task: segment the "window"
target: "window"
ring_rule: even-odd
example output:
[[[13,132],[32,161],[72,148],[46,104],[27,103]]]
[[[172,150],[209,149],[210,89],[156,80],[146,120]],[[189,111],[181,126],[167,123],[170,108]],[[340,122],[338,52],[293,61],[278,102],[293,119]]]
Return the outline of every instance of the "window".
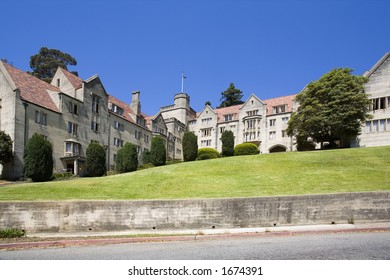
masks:
[[[78,125],[72,122],[68,122],[68,133],[72,134],[73,136],[77,136],[78,126]]]
[[[144,134],[144,141],[145,143],[149,143],[149,135],[148,134]]]
[[[212,118],[204,118],[206,119],[202,119],[202,125],[210,125]]]
[[[286,130],[282,130],[282,137],[288,137],[287,132]]]
[[[387,119],[386,124],[386,131],[390,131],[390,119]]]
[[[146,124],[145,119],[144,119],[139,116],[137,116],[136,121],[137,124],[141,126],[145,127]]]
[[[272,131],[270,132],[269,133],[269,139],[271,140],[275,139],[276,135],[276,131]]]
[[[378,98],[372,99],[372,110],[374,110],[385,109],[386,107],[386,101],[387,101],[385,97],[381,97],[383,98]]]
[[[289,117],[283,117],[282,120],[283,123],[286,124],[288,123],[289,119]]]
[[[142,132],[140,131],[135,130],[135,138],[137,139],[141,139],[142,135]]]
[[[123,132],[124,130],[124,124],[117,122],[119,121],[114,121],[114,128],[118,130]]]
[[[275,114],[283,113],[287,111],[287,104],[282,104],[284,105],[273,106],[272,109],[272,113]]]
[[[35,111],[35,122],[39,124],[44,125],[46,126],[47,124],[47,114],[44,113],[40,111]]]
[[[92,111],[96,113],[99,113],[99,107],[100,97],[94,94],[92,94]]]
[[[61,85],[60,80],[61,79],[57,79],[56,83],[57,81],[57,87],[60,87],[60,83]]]
[[[78,143],[70,142],[66,142],[65,145],[65,155],[68,156],[76,156],[80,155],[80,144]]]
[[[77,104],[72,102],[71,100],[69,103],[69,112],[73,114],[78,115],[78,106]]]
[[[201,143],[201,147],[211,146],[211,140],[202,140]]]
[[[201,137],[207,137],[211,136],[212,128],[207,128],[209,129],[202,129],[201,132]]]
[[[112,111],[116,113],[117,114],[122,116],[124,112],[124,110],[122,108],[115,104],[113,104],[112,107]]]
[[[188,122],[188,125],[191,126],[192,125],[196,125],[197,120],[196,122],[196,120],[192,120]]]
[[[270,125],[271,126],[275,126],[276,123],[276,119],[270,119],[270,123],[269,121]]]
[[[258,111],[260,110],[253,110],[251,111],[247,111],[247,116],[253,116],[258,115]]]
[[[99,125],[100,124],[94,121],[91,121],[91,130],[96,131],[94,132],[99,132],[99,127],[100,129]]]
[[[370,133],[371,131],[371,121],[367,121],[365,125],[365,131],[366,133]]]
[[[228,115],[224,115],[224,118],[225,122],[230,121],[231,121],[235,118],[233,118],[233,114],[226,114]]]
[[[381,120],[379,120],[379,132],[383,132],[385,129],[385,120],[383,119]]]
[[[114,137],[114,145],[118,147],[123,147],[123,140],[121,140],[117,138]]]
[[[220,131],[221,135],[225,130],[225,127],[220,127]]]

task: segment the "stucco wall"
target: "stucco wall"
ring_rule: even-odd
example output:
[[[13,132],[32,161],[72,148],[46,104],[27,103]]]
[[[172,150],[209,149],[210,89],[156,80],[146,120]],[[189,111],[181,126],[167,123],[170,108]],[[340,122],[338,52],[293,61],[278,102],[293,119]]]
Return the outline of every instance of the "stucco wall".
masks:
[[[95,231],[116,231],[136,229],[199,229],[222,228],[255,227],[263,227],[283,225],[303,225],[314,224],[379,222],[390,221],[390,191],[383,192],[352,193],[340,194],[268,197],[221,199],[171,200],[132,201],[93,201],[27,202],[0,202],[0,228],[14,228],[23,229],[30,233],[35,232],[72,232]]]

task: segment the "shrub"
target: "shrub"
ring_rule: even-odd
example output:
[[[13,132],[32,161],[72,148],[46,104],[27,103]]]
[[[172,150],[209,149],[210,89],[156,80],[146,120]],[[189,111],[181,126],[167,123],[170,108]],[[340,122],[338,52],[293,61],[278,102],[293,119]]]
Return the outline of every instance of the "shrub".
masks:
[[[149,151],[144,151],[142,155],[143,159],[143,162],[142,162],[144,165],[149,164],[152,162],[151,156],[151,152]]]
[[[25,236],[25,232],[24,230],[14,229],[2,229],[4,230],[0,230],[0,238],[17,238]]]
[[[201,148],[199,149],[198,150],[198,155],[197,160],[215,159],[216,158],[220,157],[218,151],[212,148]]]
[[[229,156],[233,156],[234,154],[234,135],[232,131],[228,130],[227,130],[223,132],[221,136],[222,146],[222,156],[228,157]]]
[[[198,140],[196,135],[192,132],[186,132],[183,137],[182,143],[183,147],[183,157],[184,161],[192,161],[196,160],[197,156],[198,148],[197,140]]]
[[[257,146],[255,144],[251,143],[241,143],[243,144],[239,144],[234,147],[234,156],[247,155],[254,155],[259,154],[259,150]]]
[[[136,171],[138,166],[138,157],[137,150],[136,146],[132,144],[127,142],[117,153],[116,162],[116,171],[119,173],[123,173],[127,172]]]
[[[155,166],[161,166],[166,164],[166,145],[164,140],[160,137],[153,137],[152,140],[151,145],[151,149],[150,153],[151,163]]]
[[[0,131],[0,164],[3,164],[10,161],[13,156],[12,144],[12,140],[10,136],[3,131]]]
[[[25,147],[24,154],[24,170],[25,176],[31,178],[33,181],[38,182],[47,181],[51,179],[53,174],[53,160],[52,153],[53,151],[51,143],[49,141],[45,140],[43,136],[35,133],[28,141]]]
[[[103,176],[105,174],[106,170],[106,154],[104,149],[100,144],[96,143],[90,143],[86,151],[86,172],[88,176],[95,177]]]

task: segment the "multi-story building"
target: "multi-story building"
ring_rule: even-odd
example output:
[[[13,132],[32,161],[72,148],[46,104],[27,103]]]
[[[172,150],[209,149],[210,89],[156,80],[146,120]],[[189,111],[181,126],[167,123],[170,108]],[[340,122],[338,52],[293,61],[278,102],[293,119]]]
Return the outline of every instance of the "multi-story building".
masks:
[[[390,52],[384,55],[371,69],[363,75],[369,79],[365,86],[365,90],[371,100],[370,113],[372,115],[372,119],[366,121],[362,128],[362,132],[352,144],[353,147],[360,147],[379,146],[390,145]]]
[[[117,150],[126,142],[130,142],[136,145],[140,154],[145,150],[150,149],[151,132],[146,125],[145,116],[140,112],[139,91],[132,94],[132,102],[128,105],[108,95],[99,77],[96,75],[86,80],[80,78],[63,69],[58,69],[50,84],[36,78],[5,63],[0,62],[0,129],[10,135],[13,142],[14,157],[12,161],[2,166],[2,176],[8,178],[20,178],[23,173],[23,159],[24,147],[29,138],[35,133],[41,134],[50,141],[53,147],[54,170],[58,172],[69,171],[81,176],[85,174],[86,150],[90,142],[97,142],[105,148],[107,155],[107,167],[113,167]]]
[[[23,175],[23,156],[25,144],[34,133],[39,133],[53,144],[54,169],[58,172],[66,170],[81,176],[85,174],[86,150],[90,142],[98,142],[105,148],[107,155],[107,169],[114,168],[117,151],[127,142],[136,145],[140,162],[142,162],[142,153],[150,149],[152,136],[161,136],[166,142],[168,159],[183,159],[182,139],[185,131],[193,131],[198,137],[198,146],[222,150],[221,135],[226,129],[233,132],[236,144],[247,142],[255,143],[263,153],[294,151],[296,146],[293,138],[286,135],[287,124],[292,112],[297,108],[294,95],[262,100],[253,94],[241,105],[215,109],[207,104],[199,113],[190,107],[190,96],[182,92],[174,96],[174,104],[161,107],[159,112],[154,116],[147,116],[141,112],[140,92],[136,91],[131,94],[131,102],[128,104],[107,93],[99,77],[95,75],[85,81],[63,69],[58,69],[50,84],[40,80],[6,63],[0,62],[0,129],[10,135],[13,141],[14,157],[12,162],[2,165],[2,177],[17,178]],[[390,53],[386,53],[365,75],[369,80],[365,88],[372,101],[370,109],[373,117],[362,126],[362,133],[351,146],[371,146],[390,145]]]

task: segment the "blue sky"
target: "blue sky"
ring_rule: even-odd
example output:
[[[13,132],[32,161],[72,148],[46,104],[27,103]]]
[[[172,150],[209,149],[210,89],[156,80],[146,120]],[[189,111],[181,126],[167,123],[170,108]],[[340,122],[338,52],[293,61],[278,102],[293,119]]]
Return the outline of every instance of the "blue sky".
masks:
[[[181,91],[181,75],[183,70],[187,76],[183,90],[191,96],[191,106],[199,112],[208,100],[215,107],[219,105],[221,94],[232,82],[243,91],[245,100],[252,93],[263,99],[298,93],[306,84],[317,79],[330,70],[337,67],[348,67],[354,69],[354,74],[360,75],[373,66],[385,53],[390,51],[390,0],[329,0],[325,1],[309,0],[286,1],[278,0],[224,0],[175,0],[83,1],[79,0],[47,1],[12,0],[1,2],[2,27],[0,49],[0,58],[5,58],[17,68],[28,71],[30,56],[37,53],[42,46],[67,52],[77,59],[78,65],[68,69],[78,71],[80,77],[86,79],[97,73],[109,93],[126,102],[130,101],[131,91],[141,90],[142,111],[150,115],[155,114],[161,106],[172,104],[174,95]]]

